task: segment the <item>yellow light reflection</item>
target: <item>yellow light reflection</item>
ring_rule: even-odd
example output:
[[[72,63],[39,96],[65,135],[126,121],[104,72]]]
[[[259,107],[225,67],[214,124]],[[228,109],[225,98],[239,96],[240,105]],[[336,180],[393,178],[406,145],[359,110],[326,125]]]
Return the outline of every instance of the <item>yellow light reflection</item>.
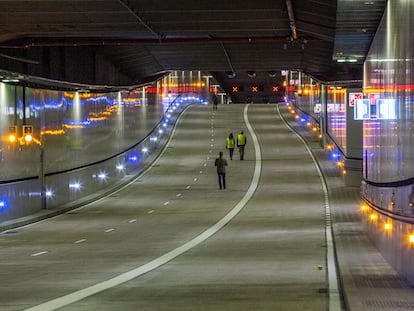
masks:
[[[65,134],[65,131],[62,129],[58,130],[46,130],[41,132],[41,135],[61,135]]]
[[[8,141],[11,143],[15,143],[17,140],[17,138],[15,134],[10,134],[8,137]]]

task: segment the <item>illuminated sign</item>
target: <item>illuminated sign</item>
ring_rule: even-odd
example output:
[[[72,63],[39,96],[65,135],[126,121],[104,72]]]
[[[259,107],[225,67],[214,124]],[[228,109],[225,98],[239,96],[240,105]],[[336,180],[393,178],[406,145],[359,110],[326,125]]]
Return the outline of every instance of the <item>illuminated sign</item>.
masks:
[[[354,101],[354,119],[357,120],[369,120],[371,115],[370,106],[370,99],[358,99]]]
[[[252,86],[251,87],[251,92],[255,93],[262,92],[264,89],[263,85],[254,85]]]
[[[390,120],[397,119],[398,113],[398,103],[396,99],[381,99],[376,96],[371,99],[361,99],[355,100],[354,115],[354,120],[372,120],[376,119],[383,120]]]
[[[319,103],[318,103],[314,105],[314,113],[320,113],[322,108],[321,104]]]
[[[239,87],[237,86],[232,86],[232,92],[235,93],[239,92]]]
[[[387,120],[397,119],[397,103],[396,99],[378,99],[377,102],[378,107],[377,111],[377,115],[378,119]]]
[[[272,92],[278,92],[279,91],[279,87],[277,85],[273,85],[272,88]]]
[[[348,100],[349,107],[354,107],[355,103],[355,100],[359,99],[363,99],[363,94],[362,92],[359,92],[355,93],[349,93],[349,102]]]

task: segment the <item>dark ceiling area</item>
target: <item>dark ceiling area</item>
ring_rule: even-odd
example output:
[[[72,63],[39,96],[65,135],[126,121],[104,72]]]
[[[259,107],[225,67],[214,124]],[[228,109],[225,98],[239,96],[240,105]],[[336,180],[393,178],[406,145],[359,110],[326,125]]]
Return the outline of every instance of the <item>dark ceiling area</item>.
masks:
[[[253,86],[260,86],[263,101],[272,96],[272,86],[280,84],[282,70],[300,70],[321,81],[362,80],[362,65],[385,8],[386,0],[363,1],[359,0],[246,0],[230,1],[216,0],[204,1],[182,0],[169,1],[139,0],[25,0],[20,1],[0,1],[0,68],[4,74],[13,72],[25,75],[30,83],[48,83],[57,87],[70,83],[90,86],[97,89],[111,89],[144,84],[173,70],[199,70],[212,75],[228,93],[235,84],[242,85],[240,101],[248,99],[248,91]]]

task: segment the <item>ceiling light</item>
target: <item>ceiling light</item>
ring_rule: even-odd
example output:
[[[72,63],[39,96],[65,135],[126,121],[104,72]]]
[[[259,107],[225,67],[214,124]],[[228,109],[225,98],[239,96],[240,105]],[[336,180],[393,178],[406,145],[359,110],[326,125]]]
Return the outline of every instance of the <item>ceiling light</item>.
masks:
[[[5,83],[15,83],[20,81],[18,79],[14,79],[10,78],[11,79],[2,79],[1,81]]]
[[[340,58],[342,59],[338,59],[337,62],[340,63],[355,63],[359,61],[357,59],[349,58]]]
[[[247,71],[248,76],[252,78],[256,76],[256,72],[254,71]]]
[[[226,73],[229,79],[230,78],[234,78],[236,75],[236,73],[232,71],[226,71]]]

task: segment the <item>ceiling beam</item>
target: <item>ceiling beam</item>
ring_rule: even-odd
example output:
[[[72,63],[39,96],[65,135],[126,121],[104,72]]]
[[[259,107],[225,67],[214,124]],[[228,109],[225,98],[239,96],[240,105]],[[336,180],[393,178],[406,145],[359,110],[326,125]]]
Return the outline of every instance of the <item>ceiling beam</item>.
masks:
[[[91,38],[49,38],[24,40],[20,43],[12,42],[4,42],[0,43],[0,48],[15,48],[46,47],[69,46],[73,47],[80,46],[126,46],[130,45],[179,44],[197,44],[201,43],[205,44],[226,43],[249,43],[272,42],[289,42],[290,38],[283,36],[267,36],[263,37],[238,37],[208,38],[204,37],[200,38],[170,38],[161,40],[157,39],[113,39]],[[314,38],[307,38],[307,41],[321,41],[320,39]]]
[[[286,0],[287,9],[288,13],[290,26],[292,37],[293,40],[296,40],[297,38],[296,24],[294,16],[292,1],[293,0]]]

